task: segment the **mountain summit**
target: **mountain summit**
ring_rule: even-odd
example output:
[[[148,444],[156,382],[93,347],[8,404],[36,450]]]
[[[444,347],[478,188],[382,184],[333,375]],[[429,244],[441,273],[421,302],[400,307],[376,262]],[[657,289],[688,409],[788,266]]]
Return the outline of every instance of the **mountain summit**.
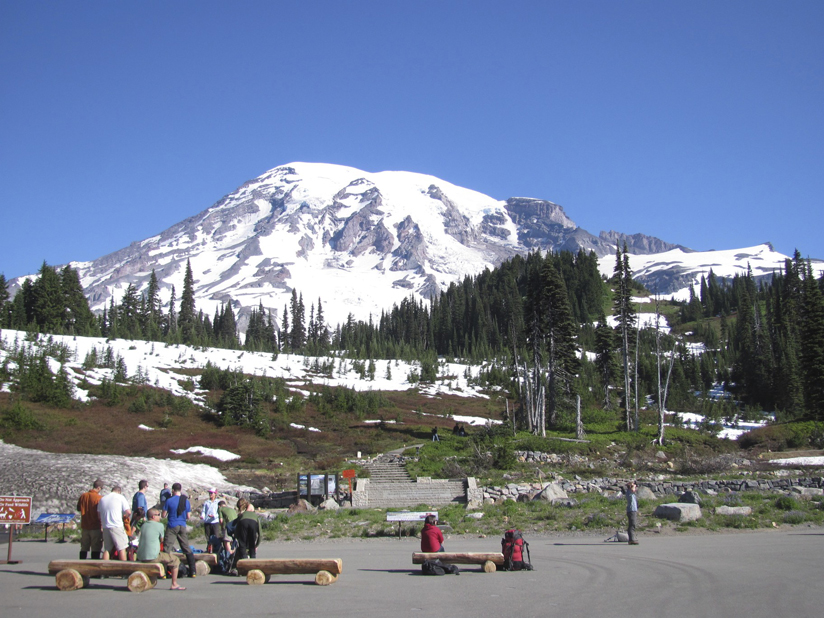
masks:
[[[558,204],[533,198],[515,197],[502,201],[431,176],[407,172],[368,173],[351,167],[314,163],[291,163],[271,170],[246,183],[204,211],[173,226],[159,234],[91,262],[74,262],[93,310],[102,310],[113,296],[117,303],[130,283],[145,291],[152,269],[156,271],[164,303],[168,303],[174,285],[179,299],[187,260],[192,264],[196,306],[210,316],[223,303],[231,302],[242,328],[250,311],[260,304],[280,315],[295,289],[301,294],[307,307],[321,298],[329,324],[344,322],[350,313],[357,319],[369,319],[412,294],[427,299],[454,283],[528,251],[592,250],[604,259],[603,269],[618,243],[626,243],[631,254],[642,255],[671,251],[683,255],[690,250],[642,234],[628,235],[612,231],[596,237],[576,225]],[[687,277],[682,268],[670,283],[660,268],[655,268],[656,291],[667,293],[682,288]]]
[[[101,310],[113,295],[117,302],[130,282],[143,290],[154,268],[167,302],[173,285],[180,294],[187,259],[193,268],[197,306],[210,314],[223,302],[231,302],[240,319],[257,304],[277,311],[287,303],[293,288],[303,294],[307,306],[321,298],[331,324],[345,320],[350,313],[361,319],[376,315],[412,293],[426,299],[454,282],[531,250],[594,249],[600,256],[614,251],[614,245],[577,227],[560,206],[549,201],[515,197],[504,202],[431,176],[406,172],[369,173],[349,167],[312,163],[291,163],[271,170],[246,183],[204,211],[152,237],[91,262],[75,263],[93,309]]]

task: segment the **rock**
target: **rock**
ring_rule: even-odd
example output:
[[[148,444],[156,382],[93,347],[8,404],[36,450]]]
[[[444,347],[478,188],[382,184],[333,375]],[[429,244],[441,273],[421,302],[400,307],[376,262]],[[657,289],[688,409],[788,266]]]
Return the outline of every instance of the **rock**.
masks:
[[[338,510],[340,507],[336,501],[332,498],[328,498],[328,499],[321,503],[318,507],[318,509],[323,510]]]
[[[469,513],[465,516],[468,518],[472,518],[478,520],[482,519],[484,517],[484,513],[482,512],[476,512],[472,513]]]
[[[670,503],[659,505],[654,511],[653,516],[678,522],[685,522],[692,521],[702,518],[701,510],[699,504],[689,503]]]
[[[546,485],[541,492],[536,495],[534,499],[549,501],[553,503],[557,500],[565,500],[569,499],[568,495],[561,485],[557,481]]]
[[[317,509],[304,499],[300,499],[297,503],[290,505],[287,511],[287,514],[306,513],[313,513],[317,512]]]
[[[644,486],[639,486],[636,491],[636,495],[637,499],[642,500],[655,500],[656,496],[654,492],[648,487]]]
[[[720,506],[715,509],[715,515],[731,515],[748,516],[752,514],[752,508],[748,506]]]
[[[824,489],[818,488],[812,488],[793,486],[790,491],[794,493],[798,494],[802,496],[820,496],[824,495]]]
[[[668,458],[664,452],[659,450],[655,455],[656,459],[660,460],[661,461],[667,461]]]
[[[685,491],[679,498],[679,503],[694,504],[701,505],[703,502],[700,496],[697,492],[689,491]]]
[[[493,498],[489,497],[483,499],[484,506],[485,505],[493,505],[495,504],[495,500]]]

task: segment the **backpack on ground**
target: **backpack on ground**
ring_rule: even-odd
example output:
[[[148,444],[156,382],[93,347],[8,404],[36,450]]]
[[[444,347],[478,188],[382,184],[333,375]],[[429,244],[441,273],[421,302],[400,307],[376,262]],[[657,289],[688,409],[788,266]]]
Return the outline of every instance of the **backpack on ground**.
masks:
[[[509,571],[526,570],[533,570],[529,553],[529,545],[524,539],[521,531],[517,529],[510,529],[505,532],[501,543],[504,560],[503,570]],[[524,550],[526,551],[528,560],[524,560]]]
[[[217,536],[213,535],[211,538],[211,543],[216,554],[217,558],[217,563],[216,572],[222,574],[228,574],[232,567],[233,559],[233,549],[237,547],[237,542],[233,539],[230,546],[232,550],[227,550],[223,541]]]
[[[445,564],[436,559],[437,560],[425,560],[422,564],[422,573],[425,575],[444,575],[448,573],[458,575],[460,574],[460,570],[457,565],[449,564]]]

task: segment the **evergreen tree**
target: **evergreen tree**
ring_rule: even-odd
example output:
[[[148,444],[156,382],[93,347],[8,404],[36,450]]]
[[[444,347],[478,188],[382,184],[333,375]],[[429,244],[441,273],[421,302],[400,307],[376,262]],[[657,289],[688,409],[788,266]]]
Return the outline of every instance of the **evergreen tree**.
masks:
[[[196,320],[196,314],[194,294],[194,280],[190,262],[188,259],[185,271],[183,289],[181,297],[181,303],[178,321],[178,329],[180,330],[182,343],[189,344],[193,342],[195,336]]]
[[[619,249],[616,250],[616,263],[613,276],[613,312],[618,322],[617,329],[620,336],[620,345],[622,361],[624,384],[624,403],[627,430],[639,429],[633,421],[630,411],[631,392],[630,353],[635,336],[636,315],[632,302],[631,290],[632,280],[626,243],[624,243],[623,252]]]
[[[801,318],[801,364],[803,368],[803,378],[804,400],[807,417],[819,421],[824,420],[824,296],[820,287],[814,277],[809,259],[804,266],[803,289],[800,314]]]
[[[11,305],[9,302],[10,295],[8,291],[8,284],[3,273],[0,273],[0,328],[10,327]]]
[[[612,406],[612,401],[610,395],[610,389],[619,373],[619,369],[615,356],[615,332],[608,324],[605,316],[602,311],[598,319],[598,324],[595,330],[595,345],[596,363],[603,390],[603,407],[609,410]]]

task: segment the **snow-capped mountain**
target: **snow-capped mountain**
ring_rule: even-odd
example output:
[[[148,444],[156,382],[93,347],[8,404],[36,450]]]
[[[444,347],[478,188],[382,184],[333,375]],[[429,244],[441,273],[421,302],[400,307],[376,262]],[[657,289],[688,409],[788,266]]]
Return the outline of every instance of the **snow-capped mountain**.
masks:
[[[349,167],[312,163],[292,163],[271,170],[246,183],[204,211],[152,237],[90,262],[74,262],[93,310],[102,310],[113,296],[118,303],[129,283],[144,291],[153,268],[160,282],[162,299],[168,303],[174,285],[179,300],[187,259],[193,268],[196,306],[210,316],[221,303],[232,302],[242,328],[246,317],[259,303],[279,316],[295,288],[302,295],[307,309],[320,298],[329,324],[343,323],[351,312],[359,320],[378,315],[411,294],[427,299],[453,283],[530,250],[592,250],[602,257],[602,270],[611,275],[616,244],[626,244],[633,255],[631,265],[640,280],[650,279],[659,293],[671,293],[689,286],[689,277],[717,259],[641,234],[603,232],[597,237],[577,226],[557,203],[531,198],[512,198],[502,201],[431,176],[406,172],[369,173]],[[766,269],[780,266],[786,256],[757,253]],[[728,258],[747,267],[735,251]]]
[[[321,297],[329,324],[343,322],[349,313],[362,320],[379,313],[411,294],[427,299],[455,281],[493,267],[508,258],[531,250],[590,249],[605,255],[615,251],[612,244],[577,227],[560,206],[548,201],[516,197],[503,202],[430,176],[405,172],[369,173],[349,167],[309,163],[294,163],[273,169],[248,182],[206,210],[154,236],[91,262],[74,263],[94,310],[102,310],[112,296],[119,301],[130,282],[144,291],[153,268],[163,288],[162,297],[168,303],[173,284],[180,299],[186,260],[192,262],[197,306],[210,316],[221,303],[231,301],[240,319],[260,303],[279,314],[295,288],[302,294],[307,308]]]

